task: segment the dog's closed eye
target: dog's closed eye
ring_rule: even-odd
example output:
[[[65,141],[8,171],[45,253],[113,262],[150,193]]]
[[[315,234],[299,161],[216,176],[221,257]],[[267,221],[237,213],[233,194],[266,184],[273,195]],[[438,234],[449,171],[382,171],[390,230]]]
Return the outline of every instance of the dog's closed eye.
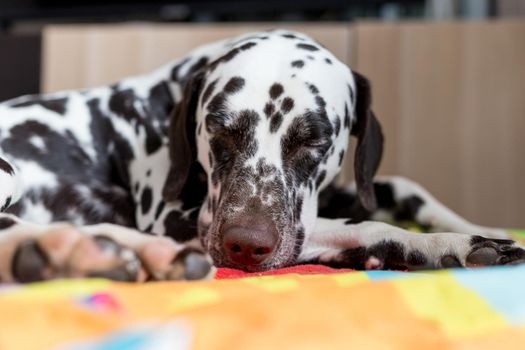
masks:
[[[211,150],[216,161],[220,164],[231,162],[236,156],[236,152],[231,143],[226,140],[223,140],[216,138],[210,142]]]
[[[323,153],[330,147],[330,139],[325,129],[316,123],[311,122],[301,118],[294,122],[289,128],[288,132],[282,140],[283,155],[287,156],[291,156],[296,153],[303,151],[313,151]]]

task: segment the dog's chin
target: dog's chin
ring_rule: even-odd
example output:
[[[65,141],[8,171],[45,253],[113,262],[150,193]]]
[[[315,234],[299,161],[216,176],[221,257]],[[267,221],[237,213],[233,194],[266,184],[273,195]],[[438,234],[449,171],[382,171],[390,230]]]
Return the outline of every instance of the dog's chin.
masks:
[[[287,264],[268,262],[268,263],[253,265],[246,265],[240,266],[231,262],[227,259],[224,259],[220,257],[217,259],[212,257],[213,263],[214,261],[214,266],[224,268],[229,268],[233,269],[240,270],[251,273],[258,272],[263,272],[283,268],[294,264]]]

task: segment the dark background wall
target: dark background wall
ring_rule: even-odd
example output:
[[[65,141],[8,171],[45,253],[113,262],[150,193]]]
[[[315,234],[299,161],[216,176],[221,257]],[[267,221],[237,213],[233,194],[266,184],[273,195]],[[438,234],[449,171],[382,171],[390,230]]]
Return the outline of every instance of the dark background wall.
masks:
[[[0,101],[4,100],[25,94],[30,94],[39,92],[40,80],[41,39],[39,34],[16,35],[0,34]]]

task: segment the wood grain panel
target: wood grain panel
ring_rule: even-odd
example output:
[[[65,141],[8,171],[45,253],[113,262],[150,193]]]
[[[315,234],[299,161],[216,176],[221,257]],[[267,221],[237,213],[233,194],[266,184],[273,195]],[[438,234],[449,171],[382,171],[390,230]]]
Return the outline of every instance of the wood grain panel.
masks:
[[[127,76],[148,72],[165,63],[185,55],[192,49],[203,44],[253,31],[266,30],[281,27],[304,32],[319,40],[337,56],[344,60],[348,57],[350,43],[348,26],[341,24],[323,24],[319,25],[303,24],[286,25],[278,24],[262,24],[258,25],[246,24],[208,26],[191,25],[97,25],[53,26],[47,27],[44,31],[43,79],[42,90],[46,92],[90,87],[114,82]]]
[[[474,221],[488,225],[525,227],[525,201],[525,184],[521,179],[525,166],[522,153],[525,148],[525,101],[523,94],[525,87],[525,22],[507,20],[490,22],[422,23],[413,22],[398,24],[363,23],[354,26],[353,55],[352,59],[353,67],[368,76],[373,81],[374,107],[379,115],[387,136],[387,148],[384,161],[380,171],[384,174],[401,174],[420,182],[442,201],[461,214]]]

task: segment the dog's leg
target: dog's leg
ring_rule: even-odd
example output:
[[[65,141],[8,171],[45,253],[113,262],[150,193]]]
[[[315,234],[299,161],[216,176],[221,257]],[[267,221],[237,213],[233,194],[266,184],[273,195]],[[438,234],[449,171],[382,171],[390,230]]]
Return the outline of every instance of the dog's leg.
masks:
[[[321,201],[320,210],[320,216],[333,218],[340,217],[350,217],[356,222],[366,220],[371,220],[391,222],[412,221],[423,227],[426,231],[439,232],[454,232],[477,235],[476,234],[491,238],[508,238],[507,232],[503,229],[480,226],[472,223],[455,213],[440,202],[420,185],[406,178],[394,176],[390,177],[377,177],[374,181],[374,187],[378,203],[378,209],[373,213],[369,213],[360,206],[357,198],[354,184],[345,189],[337,189],[333,186],[327,189]]]
[[[383,223],[369,221],[355,224],[345,219],[330,219],[318,218],[314,232],[307,235],[299,262],[316,262],[341,267],[347,267],[359,269],[407,269],[412,270],[457,267],[474,267],[494,265],[515,264],[525,262],[525,250],[520,247],[513,240],[491,239],[475,235],[448,233],[417,234]]]
[[[110,224],[102,224],[90,226],[78,227],[63,223],[58,223],[47,225],[37,225],[23,221],[12,215],[0,213],[0,282],[30,282],[57,278],[84,277],[104,277],[116,280],[131,281],[184,279],[201,279],[212,275],[213,269],[210,261],[200,250],[178,244],[168,238],[147,235],[131,229]]]

